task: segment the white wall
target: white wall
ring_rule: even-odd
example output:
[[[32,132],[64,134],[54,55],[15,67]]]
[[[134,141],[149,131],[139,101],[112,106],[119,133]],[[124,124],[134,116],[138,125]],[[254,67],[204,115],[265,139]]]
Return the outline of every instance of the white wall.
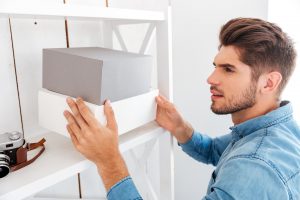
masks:
[[[268,0],[251,0],[246,1],[234,0],[221,1],[217,0],[204,1],[188,0],[173,0],[173,53],[174,75],[174,101],[177,107],[188,121],[191,122],[194,128],[207,134],[213,137],[230,132],[228,128],[231,124],[230,116],[218,116],[213,114],[210,110],[210,99],[209,88],[206,79],[214,68],[212,64],[214,57],[217,52],[218,40],[218,34],[221,25],[231,18],[238,17],[255,17],[267,19]],[[204,165],[193,160],[186,155],[177,147],[175,153],[175,196],[176,200],[181,200],[185,199],[192,200],[200,200],[205,194],[208,183],[213,167]]]
[[[296,0],[288,0],[284,1],[274,0],[269,0],[269,13],[268,17],[270,21],[277,24],[292,38],[295,43],[295,47],[298,53],[297,61],[298,65],[297,65],[293,75],[292,75],[291,79],[282,95],[282,99],[286,99],[291,101],[293,105],[294,112],[294,116],[297,121],[300,122],[300,99],[299,88],[294,86],[299,86],[300,82],[299,76],[300,74],[300,70],[299,66],[300,60],[300,15],[299,11],[300,9],[300,1]]]

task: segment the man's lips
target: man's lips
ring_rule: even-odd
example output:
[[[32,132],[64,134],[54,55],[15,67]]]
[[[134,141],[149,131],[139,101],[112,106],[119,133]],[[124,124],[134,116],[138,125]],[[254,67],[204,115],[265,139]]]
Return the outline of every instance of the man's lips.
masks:
[[[222,93],[215,90],[210,90],[211,94],[212,94],[211,98],[212,100],[216,100],[221,98],[224,97]]]
[[[215,90],[210,90],[211,94],[214,96],[218,96],[223,97],[223,94]]]

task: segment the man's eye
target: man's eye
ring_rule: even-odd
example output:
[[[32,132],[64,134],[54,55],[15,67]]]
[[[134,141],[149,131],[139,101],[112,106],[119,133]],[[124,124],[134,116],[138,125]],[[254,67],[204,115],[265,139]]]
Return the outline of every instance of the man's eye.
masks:
[[[226,67],[223,69],[227,72],[235,72],[231,69],[232,68]]]

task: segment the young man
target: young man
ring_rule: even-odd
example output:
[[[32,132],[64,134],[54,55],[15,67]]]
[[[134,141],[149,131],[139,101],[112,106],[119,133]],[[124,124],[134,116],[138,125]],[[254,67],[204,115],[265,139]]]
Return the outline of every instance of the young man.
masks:
[[[259,19],[245,18],[238,18],[229,21],[221,28],[219,51],[214,60],[215,71],[207,79],[210,86],[212,104],[210,109],[217,114],[231,114],[233,123],[229,134],[213,139],[194,130],[179,114],[172,103],[160,95],[156,99],[158,106],[156,120],[159,125],[171,132],[175,136],[183,150],[190,156],[199,161],[216,166],[211,178],[206,195],[203,199],[212,200],[230,200],[234,199],[243,200],[261,199],[282,200],[287,199],[300,200],[300,130],[293,118],[291,104],[286,101],[280,101],[280,96],[294,69],[296,54],[292,42],[284,32],[276,25]],[[104,107],[107,118],[107,126],[101,125],[93,116],[80,98],[75,102],[68,97],[67,101],[73,113],[66,112],[64,113],[69,123],[67,127],[75,147],[84,155],[96,164],[105,186],[108,191],[108,199],[112,200],[119,199],[141,199],[130,177],[126,166],[118,149],[118,139],[117,128],[112,109],[107,100]]]

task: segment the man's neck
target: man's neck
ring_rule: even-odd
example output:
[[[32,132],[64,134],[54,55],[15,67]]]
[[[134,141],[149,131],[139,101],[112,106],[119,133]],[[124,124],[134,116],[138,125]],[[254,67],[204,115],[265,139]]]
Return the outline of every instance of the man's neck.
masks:
[[[269,112],[278,108],[280,104],[280,102],[274,101],[262,101],[260,102],[255,104],[253,107],[231,114],[232,120],[235,126],[236,125],[251,119],[259,116],[264,115]]]

